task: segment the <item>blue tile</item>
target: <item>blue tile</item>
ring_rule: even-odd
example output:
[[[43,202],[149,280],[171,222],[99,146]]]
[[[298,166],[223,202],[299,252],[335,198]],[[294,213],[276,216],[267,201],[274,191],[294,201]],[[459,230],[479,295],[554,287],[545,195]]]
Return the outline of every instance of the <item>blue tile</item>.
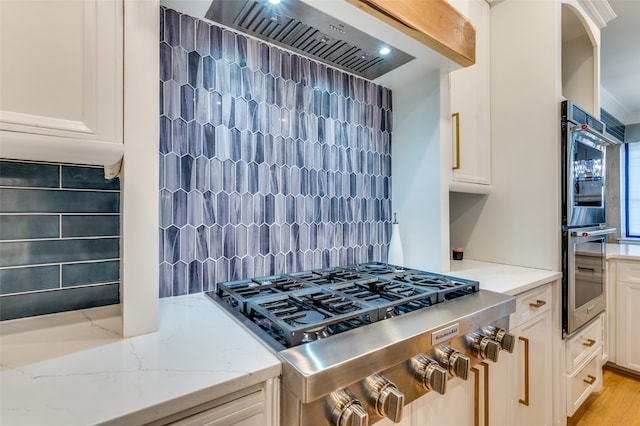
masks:
[[[215,157],[216,142],[215,135],[215,131],[214,127],[210,124],[205,124],[203,127],[203,154],[206,158],[211,159]]]
[[[210,226],[216,223],[216,199],[215,195],[211,192],[208,191],[203,194],[203,224],[206,226]]]
[[[203,266],[202,262],[196,261],[192,261],[188,267],[188,294],[203,292]]]
[[[216,25],[210,27],[210,55],[214,58],[218,60],[222,58],[222,29]]]
[[[196,48],[197,52],[204,56],[210,54],[210,25],[202,20],[196,20],[196,40],[195,38]]]
[[[195,25],[194,18],[187,15],[181,15],[180,24],[180,43],[183,48],[188,51],[191,51],[195,49]]]
[[[194,164],[195,160],[191,155],[186,155],[181,157],[180,164],[180,188],[187,192],[188,192],[195,188],[195,175]]]
[[[160,79],[165,82],[171,79],[173,71],[172,54],[172,48],[168,44],[164,42],[160,44]]]
[[[224,244],[222,227],[218,225],[210,227],[209,234],[209,247],[210,257],[216,259],[216,260],[220,259],[223,255]]]
[[[203,154],[203,142],[204,136],[203,132],[204,130],[202,125],[196,121],[192,121],[187,124],[187,153],[195,158]]]
[[[229,220],[230,224],[234,225],[238,225],[241,221],[241,198],[240,194],[236,192],[232,192],[229,196]]]
[[[180,102],[180,115],[186,122],[190,121],[194,119],[195,99],[195,91],[190,85],[184,85],[180,87],[181,104]]]
[[[161,6],[160,9],[159,13],[160,27],[160,41],[164,41],[165,39],[165,27],[164,29],[165,23],[165,14],[166,8]]]
[[[231,225],[227,225],[223,227],[223,236],[222,234],[223,242],[223,256],[228,259],[230,259],[235,256],[235,228]]]
[[[182,85],[187,83],[188,79],[188,69],[187,52],[180,47],[172,47],[172,77],[178,85]]]
[[[209,175],[209,162],[207,158],[203,156],[196,157],[195,179],[196,177],[196,188],[199,192],[204,193],[209,189],[210,178]]]
[[[224,180],[223,175],[223,165],[221,161],[216,158],[210,159],[210,187],[213,192],[218,192],[222,191],[223,187]]]
[[[205,56],[202,60],[202,83],[204,88],[208,90],[213,90],[216,86],[216,65],[214,59],[210,56]]]
[[[203,224],[203,195],[198,191],[191,191],[188,195],[187,207],[188,215],[188,223],[195,227],[199,226]]]
[[[164,26],[165,24],[164,33],[165,39],[170,46],[174,47],[179,45],[180,41],[180,15],[177,11],[170,9],[166,9],[165,13]]]
[[[183,189],[176,191],[173,195],[173,222],[176,226],[181,227],[187,224],[188,220],[187,201],[187,194]]]
[[[62,286],[66,287],[91,284],[115,282],[118,282],[120,278],[120,261],[107,261],[105,262],[94,262],[88,263],[66,264],[62,265]]]
[[[229,204],[228,195],[224,192],[220,192],[222,193],[217,194],[216,204],[217,214],[217,219],[216,223],[222,226],[229,224]]]
[[[165,154],[171,152],[171,121],[165,116],[161,116],[160,119],[160,153]]]
[[[209,252],[208,229],[204,226],[200,226],[196,229],[195,242],[195,255],[196,259],[202,262],[206,260],[209,256]]]
[[[9,294],[34,291],[59,288],[60,284],[60,265],[51,265],[49,266],[25,267],[20,268],[0,269],[0,294],[4,295]]]
[[[119,215],[63,215],[61,219],[62,229],[62,238],[77,237],[110,236],[116,237],[120,236],[120,219]]]
[[[215,271],[216,273],[215,266],[215,261],[211,259],[207,259],[203,264],[203,291],[212,291],[215,289],[215,285],[217,281]]]
[[[241,225],[236,228],[235,233],[235,239],[236,237],[235,246],[235,254],[241,258],[246,256],[248,252],[247,242],[248,240],[248,232],[246,226]]]
[[[188,153],[188,127],[186,122],[181,119],[177,119],[172,121],[172,152],[173,152],[181,156]]]
[[[180,260],[184,262],[188,263],[195,259],[195,228],[192,226],[185,226],[180,229]]]
[[[160,225],[162,228],[166,228],[172,224],[173,214],[172,216],[173,208],[173,197],[171,192],[164,189],[160,191],[159,202],[160,200],[159,217]]]
[[[8,189],[2,188],[0,192],[0,212],[5,213],[92,213],[118,213],[120,193],[114,192],[78,191],[52,190],[28,189]]]
[[[60,290],[36,292],[27,294],[10,295],[0,298],[0,320],[7,320],[66,311],[116,304],[120,303],[119,284],[102,285],[72,288]]]
[[[188,53],[188,84],[194,88],[198,87],[202,80],[202,64],[201,57],[199,53],[194,51]]]
[[[168,118],[173,119],[178,118],[180,114],[180,86],[173,80],[164,83],[163,110]]]
[[[169,263],[161,262],[159,270],[159,297],[168,297],[172,295],[172,267]]]
[[[55,240],[45,240],[22,242],[0,242],[0,266],[15,266],[93,260],[100,259],[113,259],[119,257],[119,238],[101,238],[97,239],[77,239]]]
[[[56,238],[60,235],[59,226],[59,215],[0,215],[0,240],[34,239],[39,238]]]
[[[56,188],[60,186],[60,171],[59,166],[55,165],[39,164],[19,162],[0,161],[0,186],[31,187]]]
[[[180,157],[174,153],[170,153],[165,156],[165,187],[171,191],[175,191],[180,188]]]
[[[242,72],[240,68],[237,64],[230,64],[229,69],[230,72],[229,79],[230,84],[229,89],[230,94],[234,97],[237,98],[241,97],[243,93],[242,78]]]
[[[164,261],[172,264],[176,262],[180,259],[180,240],[179,229],[175,226],[171,226],[164,231],[164,255],[163,259]]]
[[[172,266],[172,296],[176,296],[188,294],[188,265],[183,262],[178,262]]]

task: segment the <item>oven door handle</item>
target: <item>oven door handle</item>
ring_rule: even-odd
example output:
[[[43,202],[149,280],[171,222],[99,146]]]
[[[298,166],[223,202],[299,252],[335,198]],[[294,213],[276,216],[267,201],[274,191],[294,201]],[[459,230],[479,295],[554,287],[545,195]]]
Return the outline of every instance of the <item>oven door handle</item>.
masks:
[[[577,237],[583,237],[585,238],[598,236],[611,234],[616,232],[618,230],[615,228],[605,228],[607,229],[602,229],[591,231],[576,231],[572,232],[572,236]]]

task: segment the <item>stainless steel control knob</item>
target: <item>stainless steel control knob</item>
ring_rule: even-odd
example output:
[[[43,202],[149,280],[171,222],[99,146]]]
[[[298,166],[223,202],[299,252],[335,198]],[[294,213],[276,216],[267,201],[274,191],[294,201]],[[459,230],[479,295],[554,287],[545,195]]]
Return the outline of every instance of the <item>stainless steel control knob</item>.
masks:
[[[511,354],[515,348],[516,341],[516,337],[512,334],[501,328],[492,326],[487,326],[485,330],[488,336],[499,343],[501,350],[505,350]]]
[[[482,359],[488,359],[494,362],[497,362],[500,349],[500,344],[496,341],[490,338],[485,335],[478,333],[472,333],[470,336],[471,340],[471,344],[474,355]]]
[[[334,403],[332,413],[332,421],[335,426],[369,426],[369,417],[367,412],[362,406],[359,400],[358,400],[346,389],[342,389],[332,393],[331,397]]]
[[[447,370],[440,366],[438,362],[430,358],[423,354],[421,354],[411,359],[414,375],[421,385],[426,390],[433,390],[443,395],[446,391],[447,377]]]
[[[375,407],[378,414],[387,418],[396,423],[400,422],[402,418],[404,403],[404,394],[389,380],[378,373],[367,378],[367,385],[369,389],[371,404]]]
[[[444,368],[448,371],[450,375],[466,380],[467,380],[470,369],[470,358],[460,352],[451,346],[443,345],[438,348],[437,352],[440,364]]]

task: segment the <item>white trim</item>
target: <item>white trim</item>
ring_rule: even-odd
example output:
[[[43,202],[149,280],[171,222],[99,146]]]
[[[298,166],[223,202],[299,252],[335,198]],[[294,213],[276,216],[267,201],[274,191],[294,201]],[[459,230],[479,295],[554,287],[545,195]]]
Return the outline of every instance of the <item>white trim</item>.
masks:
[[[578,0],[578,1],[588,15],[592,20],[600,29],[606,26],[608,22],[615,18],[617,16],[609,4],[607,0]]]

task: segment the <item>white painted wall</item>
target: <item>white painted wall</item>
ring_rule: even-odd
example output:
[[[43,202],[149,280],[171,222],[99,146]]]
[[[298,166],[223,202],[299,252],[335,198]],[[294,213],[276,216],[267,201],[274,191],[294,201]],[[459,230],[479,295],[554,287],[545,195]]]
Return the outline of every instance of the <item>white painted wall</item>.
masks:
[[[440,113],[441,77],[440,72],[433,72],[417,80],[406,80],[405,84],[393,86],[393,112],[392,169],[392,199],[393,211],[397,212],[406,266],[428,270],[441,270],[444,266],[448,271],[448,257],[444,257],[448,249],[448,237],[445,226],[448,207],[448,179],[444,182],[441,173]],[[443,249],[445,243],[447,248]]]

